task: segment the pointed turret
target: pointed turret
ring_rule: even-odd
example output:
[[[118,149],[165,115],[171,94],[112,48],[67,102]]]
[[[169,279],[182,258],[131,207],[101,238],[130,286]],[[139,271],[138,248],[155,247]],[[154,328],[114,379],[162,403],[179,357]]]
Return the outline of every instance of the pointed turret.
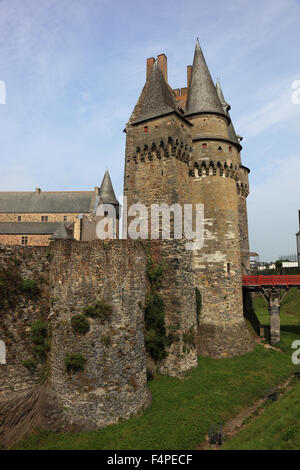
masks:
[[[216,86],[216,90],[222,106],[225,113],[229,113],[228,112],[231,108],[231,107],[226,101],[224,97],[222,89],[220,84],[219,79],[217,79]]]
[[[170,90],[167,84],[157,61],[156,61],[152,67],[143,101],[136,119],[133,124],[137,124],[137,123],[158,117],[174,112],[178,113],[177,106]]]
[[[106,204],[119,205],[119,203],[117,199],[116,198],[115,194],[111,180],[108,170],[107,169],[103,178],[99,193],[100,201],[101,199],[102,204]]]
[[[233,125],[231,119],[229,111],[232,107],[226,102],[219,80],[217,80],[216,85],[216,90],[220,101],[224,111],[229,118],[230,122],[228,126],[228,131],[229,139],[235,143],[240,146],[240,140],[242,140],[242,137],[236,135],[236,133]]]
[[[73,239],[73,238],[68,232],[64,223],[63,221],[54,233],[50,238],[50,240],[64,240]]]
[[[224,115],[225,114],[219,99],[202,51],[197,38],[192,71],[188,97],[186,107],[186,116],[189,115],[203,113],[215,113]]]

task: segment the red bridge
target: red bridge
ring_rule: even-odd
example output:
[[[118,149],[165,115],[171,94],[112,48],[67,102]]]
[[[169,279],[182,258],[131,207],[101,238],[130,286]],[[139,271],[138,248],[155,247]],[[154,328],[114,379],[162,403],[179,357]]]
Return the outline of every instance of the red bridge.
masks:
[[[259,275],[257,276],[243,276],[243,286],[248,287],[271,287],[280,286],[284,287],[299,286],[300,288],[300,275],[269,275],[271,276],[263,275]]]

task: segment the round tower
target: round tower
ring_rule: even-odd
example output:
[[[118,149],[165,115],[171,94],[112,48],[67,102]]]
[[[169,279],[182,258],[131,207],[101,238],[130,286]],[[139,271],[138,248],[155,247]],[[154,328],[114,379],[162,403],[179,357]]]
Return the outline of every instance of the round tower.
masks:
[[[242,149],[240,142],[244,139],[240,136],[237,136],[230,115],[229,111],[231,107],[226,101],[223,94],[219,80],[217,80],[216,89],[223,109],[230,120],[228,127],[228,132],[229,138],[233,144],[231,151],[234,155],[235,160],[238,162],[238,171],[236,180],[237,186],[239,213],[240,250],[241,254],[242,274],[246,275],[250,274],[249,242],[248,233],[248,227],[247,206],[246,199],[249,194],[249,184],[248,177],[250,170],[241,163],[241,157],[240,152]]]
[[[189,89],[185,116],[193,124],[192,131],[193,148],[190,175],[190,184],[193,204],[204,203],[204,247],[200,250],[194,251],[194,263],[195,283],[202,295],[202,309],[199,317],[198,334],[198,353],[214,357],[228,357],[252,350],[252,341],[243,316],[242,280],[239,219],[239,198],[237,192],[237,184],[240,168],[239,146],[230,138],[228,130],[230,118],[222,106],[199,44],[197,40]]]

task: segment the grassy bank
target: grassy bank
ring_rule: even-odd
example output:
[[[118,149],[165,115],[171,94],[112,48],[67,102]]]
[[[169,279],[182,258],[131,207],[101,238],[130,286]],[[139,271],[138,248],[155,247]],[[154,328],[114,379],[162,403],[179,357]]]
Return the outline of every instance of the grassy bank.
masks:
[[[70,433],[65,434],[40,431],[29,436],[15,448],[22,449],[193,449],[206,437],[211,423],[224,423],[244,408],[249,406],[264,395],[266,389],[283,381],[291,372],[291,363],[288,357],[280,352],[267,350],[258,344],[254,351],[245,355],[229,359],[217,360],[201,357],[197,368],[187,374],[186,379],[182,381],[177,379],[162,376],[158,376],[148,384],[153,397],[152,406],[146,410],[143,415],[96,431],[76,434]]]
[[[230,441],[224,444],[222,449],[229,450],[287,450],[296,450],[300,449],[300,382],[294,384],[290,391],[283,395],[277,402],[268,404],[263,414],[250,424],[234,438]]]

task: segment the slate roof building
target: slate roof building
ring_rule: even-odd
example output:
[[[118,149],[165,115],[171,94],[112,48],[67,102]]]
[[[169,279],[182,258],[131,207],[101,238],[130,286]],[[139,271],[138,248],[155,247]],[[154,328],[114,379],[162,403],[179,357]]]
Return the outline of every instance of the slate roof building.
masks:
[[[71,191],[45,192],[38,188],[34,191],[30,192],[0,192],[0,244],[15,245],[19,244],[24,245],[47,246],[51,240],[60,238],[75,238],[81,241],[81,220],[84,215],[95,214],[100,201],[114,204],[119,208],[119,204],[116,198],[108,171],[106,171],[100,188],[95,186],[94,191]]]

